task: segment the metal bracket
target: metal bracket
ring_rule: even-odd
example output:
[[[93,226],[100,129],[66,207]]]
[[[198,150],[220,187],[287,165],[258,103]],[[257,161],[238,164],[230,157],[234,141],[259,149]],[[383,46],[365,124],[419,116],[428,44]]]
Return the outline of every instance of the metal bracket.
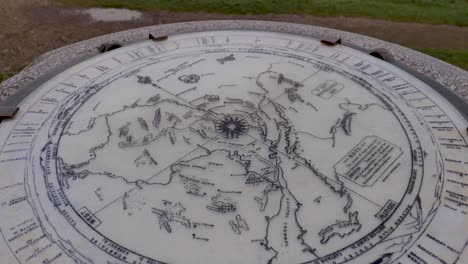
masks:
[[[338,44],[341,44],[342,40],[340,37],[337,37],[330,36],[323,38],[320,40],[321,42],[322,43],[329,46],[334,46]]]
[[[168,36],[167,35],[161,36],[156,36],[158,37],[153,36],[150,32],[149,35],[149,39],[156,42],[163,41],[167,40],[168,38]]]
[[[0,123],[2,120],[9,119],[13,118],[18,111],[19,111],[19,107],[15,106],[0,106]]]

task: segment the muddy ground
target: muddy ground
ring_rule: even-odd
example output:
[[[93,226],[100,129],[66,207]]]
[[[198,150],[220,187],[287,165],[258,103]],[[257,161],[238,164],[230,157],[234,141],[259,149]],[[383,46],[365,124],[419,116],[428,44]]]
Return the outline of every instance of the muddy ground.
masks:
[[[334,17],[319,17],[308,15],[271,14],[263,15],[233,15],[210,13],[178,13],[165,11],[143,12],[140,18],[127,21],[107,22],[98,21],[85,13],[83,8],[66,7],[58,5],[48,0],[1,0],[0,11],[0,72],[4,77],[13,74],[30,63],[40,55],[50,50],[85,39],[100,35],[123,30],[151,25],[187,21],[222,19],[251,19],[290,22],[315,25],[349,31],[371,36],[410,47],[421,48],[468,49],[468,27],[461,27],[446,25],[436,25],[396,22],[364,18]]]

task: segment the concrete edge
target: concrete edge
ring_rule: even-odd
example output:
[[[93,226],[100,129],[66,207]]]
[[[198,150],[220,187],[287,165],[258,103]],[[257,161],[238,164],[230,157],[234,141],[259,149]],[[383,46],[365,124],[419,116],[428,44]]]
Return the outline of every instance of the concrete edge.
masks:
[[[468,72],[464,70],[435,58],[408,48],[374,38],[344,31],[302,24],[249,20],[212,20],[210,21],[184,22],[144,27],[108,34],[79,42],[50,51],[40,56],[18,74],[0,84],[0,102],[15,94],[27,93],[26,86],[30,90],[37,80],[44,79],[44,75],[62,68],[72,62],[98,54],[98,48],[101,44],[117,42],[125,44],[148,38],[149,33],[156,36],[177,34],[191,32],[215,30],[259,30],[288,33],[317,38],[332,36],[338,36],[342,38],[344,44],[348,44],[367,50],[386,50],[398,64],[404,65],[437,82],[460,97],[466,102],[468,101]]]

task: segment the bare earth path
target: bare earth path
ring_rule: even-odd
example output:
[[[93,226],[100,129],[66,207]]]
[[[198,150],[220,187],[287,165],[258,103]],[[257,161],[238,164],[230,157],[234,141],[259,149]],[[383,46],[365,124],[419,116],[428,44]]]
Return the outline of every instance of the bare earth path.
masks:
[[[279,21],[314,25],[338,29],[363,34],[407,46],[421,48],[461,49],[468,50],[468,27],[461,27],[446,25],[433,25],[413,23],[395,22],[364,18],[334,17],[319,17],[308,15],[271,14],[263,15],[232,15],[212,13],[178,13],[165,11],[153,12],[144,12],[141,19],[132,20],[121,22],[102,22],[93,20],[90,16],[79,12],[79,8],[62,7],[47,0],[2,0],[0,7],[0,73],[5,77],[14,73],[30,63],[40,55],[50,50],[85,39],[104,34],[139,27],[158,24],[202,20],[227,19],[249,19]]]

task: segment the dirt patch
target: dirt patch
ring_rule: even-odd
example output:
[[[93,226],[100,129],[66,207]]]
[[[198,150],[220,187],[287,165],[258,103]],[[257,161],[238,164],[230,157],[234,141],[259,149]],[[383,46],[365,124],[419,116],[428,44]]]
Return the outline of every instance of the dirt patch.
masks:
[[[79,8],[62,7],[47,0],[2,0],[0,22],[0,74],[6,75],[11,72],[15,72],[27,65],[40,55],[48,51],[62,46],[108,33],[150,25],[189,21],[223,19],[238,19],[280,21],[315,25],[343,30],[370,36],[411,47],[423,48],[468,49],[468,27],[461,27],[446,25],[433,25],[413,23],[405,23],[363,18],[335,17],[317,17],[309,15],[270,14],[264,15],[232,15],[212,13],[178,13],[165,11],[153,12],[143,12],[140,18],[127,21],[105,22],[94,20]]]
[[[468,49],[468,27],[462,27],[447,25],[435,25],[414,23],[396,22],[365,18],[337,17],[319,17],[308,15],[286,14],[248,15],[235,15],[204,13],[180,13],[160,12],[153,15],[160,18],[154,22],[167,23],[185,21],[225,19],[236,19],[259,20],[278,21],[312,25],[337,29],[365,35],[410,47],[429,48],[460,49]]]

